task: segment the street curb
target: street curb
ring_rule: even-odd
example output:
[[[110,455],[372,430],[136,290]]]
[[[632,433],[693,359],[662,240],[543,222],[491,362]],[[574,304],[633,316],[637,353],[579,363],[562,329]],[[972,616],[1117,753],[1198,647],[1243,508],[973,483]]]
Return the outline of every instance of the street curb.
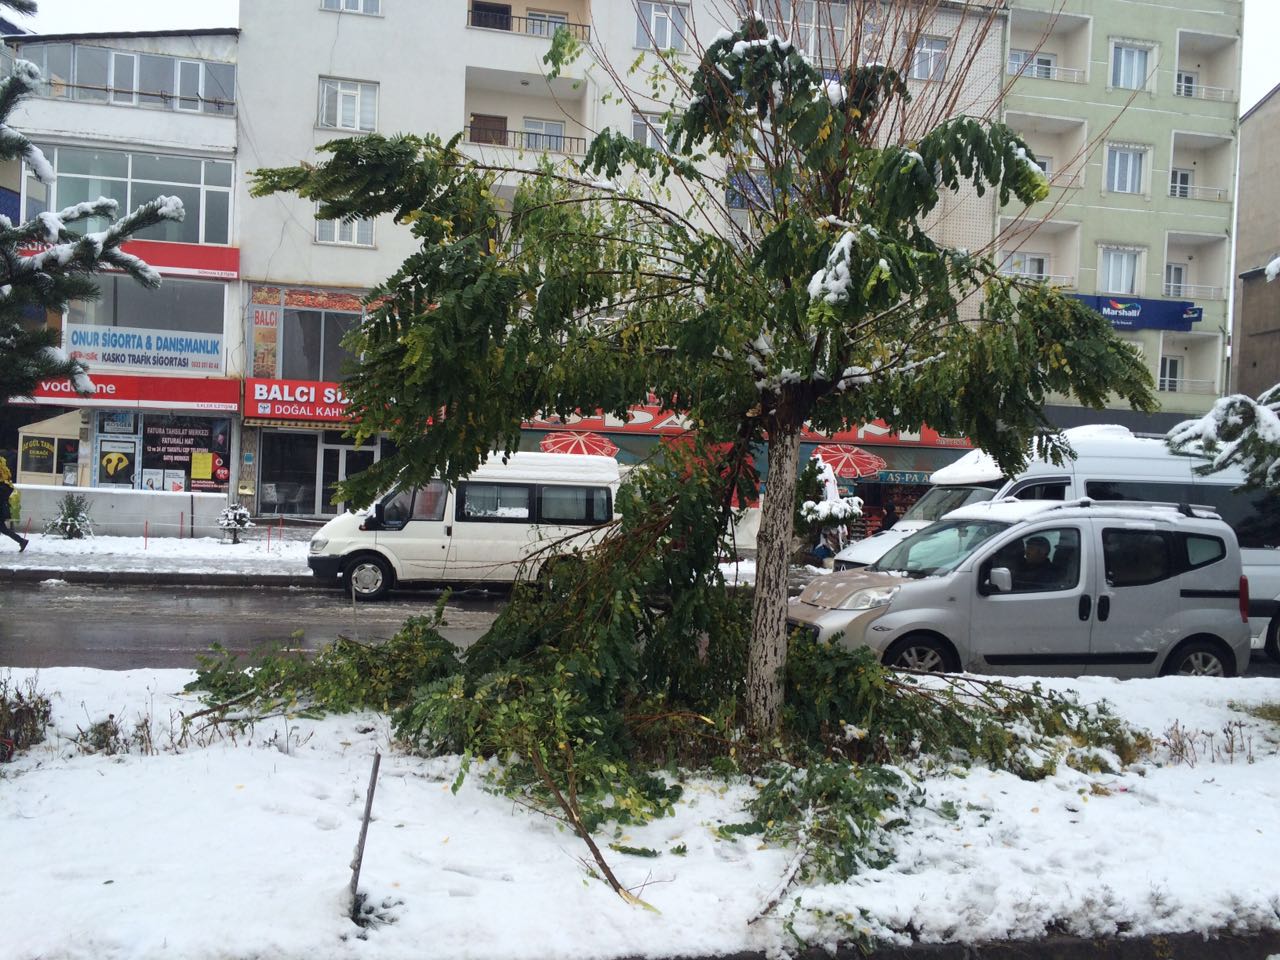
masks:
[[[211,573],[151,571],[104,571],[51,568],[0,568],[0,582],[37,582],[54,579],[83,584],[141,586],[238,586],[252,588],[303,588],[324,589],[325,585],[310,575]]]
[[[865,953],[854,946],[840,945],[832,952],[818,948],[809,948],[796,955],[796,960],[1263,960],[1280,953],[1280,930],[1244,935],[1224,934],[1210,939],[1198,934],[1176,934],[1129,938],[1106,938],[1092,939],[1058,936],[1037,940],[1007,941],[967,944],[917,944],[900,948],[888,948]],[[714,960],[768,960],[770,955],[757,952],[741,952],[718,957]],[[667,960],[711,960],[681,956]]]

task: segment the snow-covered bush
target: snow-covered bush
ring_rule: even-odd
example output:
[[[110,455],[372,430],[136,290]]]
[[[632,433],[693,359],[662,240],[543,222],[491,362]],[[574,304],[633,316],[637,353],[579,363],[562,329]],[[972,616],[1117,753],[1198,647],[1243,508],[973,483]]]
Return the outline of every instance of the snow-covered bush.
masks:
[[[92,536],[93,532],[91,522],[88,515],[89,501],[87,496],[68,493],[58,501],[58,514],[46,524],[45,534],[58,534],[67,539],[81,539],[88,535]]]
[[[239,536],[241,532],[254,526],[250,518],[250,510],[241,504],[232,504],[222,510],[218,520],[218,526],[225,532],[230,532],[233,544],[239,544]]]
[[[825,527],[842,524],[861,515],[863,502],[860,497],[851,497],[819,501],[807,500],[801,506],[800,514],[807,523]]]

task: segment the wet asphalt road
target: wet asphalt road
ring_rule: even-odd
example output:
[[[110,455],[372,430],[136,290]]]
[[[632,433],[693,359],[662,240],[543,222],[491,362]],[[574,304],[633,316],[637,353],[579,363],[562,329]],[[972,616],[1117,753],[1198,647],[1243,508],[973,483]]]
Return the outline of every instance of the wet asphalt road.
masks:
[[[365,641],[388,638],[411,616],[431,614],[439,595],[437,591],[397,591],[388,602],[356,605],[354,622],[351,602],[340,591],[302,588],[149,587],[11,583],[0,587],[0,667],[43,667],[76,666],[112,669],[195,667],[195,655],[207,652],[215,641],[243,656],[271,643],[312,650],[342,635]],[[475,592],[450,596],[443,635],[462,646],[469,645],[485,632],[506,600],[504,596]],[[1247,675],[1280,677],[1280,665],[1257,652]]]
[[[207,652],[215,641],[235,653],[248,654],[268,643],[284,643],[291,648],[314,649],[342,635],[365,641],[390,637],[409,616],[431,614],[439,593],[399,593],[389,602],[357,605],[354,622],[351,603],[339,590],[100,586],[79,584],[11,584],[0,588],[0,666],[25,667],[77,666],[110,669],[194,667],[196,654]],[[464,647],[477,639],[491,624],[505,598],[481,594],[451,597],[442,634]]]

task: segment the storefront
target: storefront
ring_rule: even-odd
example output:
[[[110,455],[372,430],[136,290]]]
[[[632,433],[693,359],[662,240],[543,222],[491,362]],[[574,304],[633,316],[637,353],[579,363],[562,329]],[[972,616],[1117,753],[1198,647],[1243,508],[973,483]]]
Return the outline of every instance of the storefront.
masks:
[[[37,405],[81,407],[68,417],[27,425],[20,434],[20,443],[32,442],[32,457],[19,459],[22,474],[45,472],[64,484],[73,474],[81,485],[169,491],[228,492],[231,477],[234,415],[240,408],[240,381],[223,378],[159,377],[94,373],[95,393],[89,397],[77,396],[67,381],[42,381],[30,401]],[[36,448],[45,437],[58,438],[50,455],[43,454]],[[71,417],[78,423],[72,471]],[[67,420],[61,433],[45,426]]]
[[[337,483],[375,463],[383,451],[384,443],[355,447],[353,440],[343,435],[347,423],[346,400],[339,381],[355,359],[342,345],[342,338],[362,317],[362,294],[352,291],[254,285],[251,289],[246,319],[246,340],[250,344],[252,377],[245,381],[240,495],[243,502],[260,515],[325,516],[335,514],[340,507],[332,502]]]

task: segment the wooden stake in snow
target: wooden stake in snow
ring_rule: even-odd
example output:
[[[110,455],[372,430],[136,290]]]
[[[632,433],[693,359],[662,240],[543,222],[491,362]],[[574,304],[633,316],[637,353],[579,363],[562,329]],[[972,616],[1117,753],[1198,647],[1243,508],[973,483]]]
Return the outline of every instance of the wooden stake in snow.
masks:
[[[381,756],[380,751],[375,751],[367,792],[365,806],[359,838],[351,864],[352,874],[350,885],[350,917],[353,922],[358,922],[359,901],[357,895],[358,886],[373,800]]]

